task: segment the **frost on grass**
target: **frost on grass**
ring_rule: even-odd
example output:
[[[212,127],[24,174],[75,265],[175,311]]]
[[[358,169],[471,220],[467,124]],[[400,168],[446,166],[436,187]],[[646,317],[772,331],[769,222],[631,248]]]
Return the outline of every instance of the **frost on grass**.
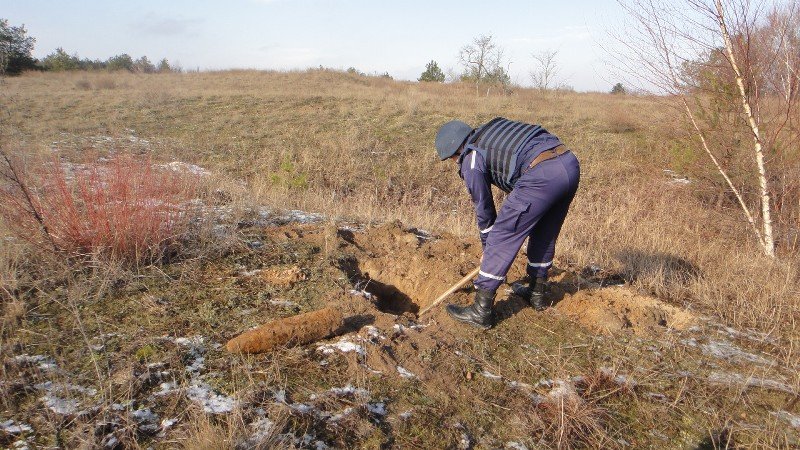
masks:
[[[778,418],[787,422],[791,427],[800,429],[800,416],[796,415],[784,410],[772,412],[770,414]]]
[[[700,344],[693,338],[684,341],[685,344],[694,347],[699,347],[703,353],[716,358],[736,362],[746,362],[768,366],[775,364],[774,360],[762,356],[747,352],[743,350],[734,344],[729,342],[712,340],[707,343]]]
[[[793,387],[779,381],[765,378],[746,376],[737,373],[723,372],[715,372],[708,376],[708,381],[712,383],[735,386],[748,387],[756,387],[785,392],[794,395],[798,394]]]

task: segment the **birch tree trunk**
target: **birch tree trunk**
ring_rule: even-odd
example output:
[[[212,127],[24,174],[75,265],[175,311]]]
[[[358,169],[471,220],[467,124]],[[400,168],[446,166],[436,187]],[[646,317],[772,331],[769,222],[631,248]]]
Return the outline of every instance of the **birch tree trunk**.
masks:
[[[742,74],[733,51],[733,44],[725,20],[725,13],[723,9],[721,0],[715,0],[718,24],[725,44],[727,59],[734,72],[744,112],[754,140],[754,150],[758,173],[759,181],[762,215],[762,246],[766,255],[775,258],[775,248],[772,225],[770,204],[771,200],[768,189],[761,137],[744,85]]]

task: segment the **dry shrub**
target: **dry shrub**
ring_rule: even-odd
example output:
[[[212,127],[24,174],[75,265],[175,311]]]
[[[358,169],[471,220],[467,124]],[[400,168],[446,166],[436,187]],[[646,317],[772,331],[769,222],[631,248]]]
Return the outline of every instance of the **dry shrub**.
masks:
[[[94,82],[94,86],[95,90],[111,90],[116,88],[117,84],[114,78],[108,77],[102,77],[104,78],[99,78]]]
[[[609,131],[613,133],[627,133],[635,131],[639,128],[639,125],[636,116],[636,112],[629,109],[624,105],[617,104],[615,105],[610,105],[605,111],[606,120]]]
[[[91,84],[88,79],[82,78],[84,79],[77,80],[75,83],[75,87],[82,90],[90,90],[91,88]]]
[[[546,439],[551,442],[559,449],[569,449],[582,447],[597,448],[607,448],[610,440],[605,429],[604,424],[607,414],[605,410],[596,404],[581,397],[569,381],[561,381],[536,405],[536,414],[543,425],[543,433]]]
[[[155,167],[148,158],[136,158],[130,155],[121,155],[109,160],[86,165],[63,165],[56,160],[31,167],[9,157],[5,157],[6,168],[1,174],[10,185],[2,191],[3,202],[0,206],[0,214],[8,224],[12,235],[54,252],[72,257],[89,255],[110,261],[120,261],[132,264],[155,262],[163,258],[186,230],[192,216],[188,201],[193,198],[196,188],[194,180],[183,174]]]

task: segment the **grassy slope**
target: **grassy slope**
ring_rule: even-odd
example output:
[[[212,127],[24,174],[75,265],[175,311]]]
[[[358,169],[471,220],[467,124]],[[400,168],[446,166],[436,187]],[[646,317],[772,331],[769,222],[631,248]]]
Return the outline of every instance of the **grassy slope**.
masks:
[[[469,86],[420,85],[327,72],[293,73],[227,72],[149,76],[87,74],[35,75],[5,81],[10,114],[5,131],[16,151],[48,153],[52,142],[70,160],[90,159],[111,150],[146,148],[165,161],[176,159],[198,163],[218,174],[216,182],[235,193],[237,204],[294,207],[364,220],[402,219],[405,223],[475,239],[470,205],[452,165],[435,162],[431,143],[438,124],[455,117],[477,124],[497,115],[542,123],[576,150],[583,164],[582,188],[564,230],[558,254],[559,266],[581,268],[594,263],[611,273],[620,272],[637,287],[677,304],[716,314],[731,325],[755,328],[774,334],[780,344],[765,348],[790,366],[796,364],[798,298],[795,262],[773,267],[761,258],[736,210],[722,198],[722,208],[710,208],[701,199],[715,198],[711,178],[662,105],[649,99],[592,94],[518,92],[511,96],[476,97]],[[228,274],[244,255],[204,265],[178,265],[163,269],[173,282],[145,281],[137,295],[137,284],[126,280],[123,294],[106,291],[86,303],[89,335],[96,335],[120,322],[127,337],[145,329],[144,338],[116,344],[112,367],[125,374],[125,361],[135,367],[141,361],[181,359],[181,351],[153,338],[162,334],[185,335],[212,328],[215,342],[242,324],[225,318],[243,308],[264,308],[264,299],[238,285],[219,284],[217,271]],[[517,328],[503,330],[500,341],[526,344],[543,352],[531,357],[517,345],[498,345],[485,337],[462,333],[464,352],[491,359],[475,364],[528,380],[589,373],[599,365],[614,365],[624,372],[660,370],[671,363],[645,359],[639,342],[629,337],[606,343],[568,323],[540,323],[558,333],[558,341]],[[411,444],[438,439],[443,446],[461,438],[449,417],[454,416],[473,433],[481,429],[496,443],[532,423],[512,421],[503,404],[515,398],[487,380],[477,380],[479,394],[463,391],[438,393],[411,385],[359,380],[376,394],[426,411],[394,433],[395,444]],[[665,419],[667,434],[687,447],[698,443],[710,431],[723,430],[734,415],[760,410],[749,403],[780,405],[780,400],[745,395],[745,407],[735,392],[701,390],[678,403],[687,382],[666,384],[655,375],[652,383],[676,401],[670,407],[643,402],[637,397],[613,397],[601,406],[611,410],[611,437],[633,437],[643,444],[658,445],[647,429]],[[75,314],[65,296],[96,292],[90,281],[85,288],[79,284],[41,295],[34,310],[3,330],[34,330],[33,335],[4,334],[7,346],[18,342],[27,352],[58,354],[60,363],[92,380],[94,369],[81,337],[74,329]],[[299,394],[346,383],[353,378],[345,369],[322,372],[306,362],[300,349],[255,361],[267,367],[256,381],[282,385]],[[231,367],[224,355],[214,354],[209,365],[234,375],[219,382],[229,392],[253,381],[252,366]],[[689,186],[669,184],[664,168],[699,174]],[[315,308],[320,292],[273,293],[303,298],[302,308]],[[369,446],[369,439],[384,440],[373,434],[340,437]],[[678,366],[695,364],[679,352],[667,356]],[[460,374],[465,368],[446,358],[439,365]],[[81,89],[79,80],[112,89]],[[130,132],[150,142],[143,146],[128,139]],[[92,140],[91,136],[113,136],[114,142]],[[476,397],[501,406],[470,403]],[[14,266],[4,270],[4,280],[14,276]],[[108,307],[108,295],[121,300]],[[316,273],[325,278],[323,260]],[[431,433],[439,426],[447,427],[445,433]],[[771,439],[771,429],[758,439]],[[291,254],[304,255],[302,246]]]

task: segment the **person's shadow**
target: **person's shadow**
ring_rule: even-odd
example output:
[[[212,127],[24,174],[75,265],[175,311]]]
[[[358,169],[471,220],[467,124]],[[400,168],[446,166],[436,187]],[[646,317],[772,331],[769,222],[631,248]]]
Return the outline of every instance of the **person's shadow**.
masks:
[[[664,282],[673,285],[685,286],[702,276],[700,269],[693,263],[679,256],[661,252],[646,252],[635,249],[628,249],[620,252],[615,255],[623,265],[622,273],[627,282],[631,282],[641,277],[656,275],[662,278]]]

